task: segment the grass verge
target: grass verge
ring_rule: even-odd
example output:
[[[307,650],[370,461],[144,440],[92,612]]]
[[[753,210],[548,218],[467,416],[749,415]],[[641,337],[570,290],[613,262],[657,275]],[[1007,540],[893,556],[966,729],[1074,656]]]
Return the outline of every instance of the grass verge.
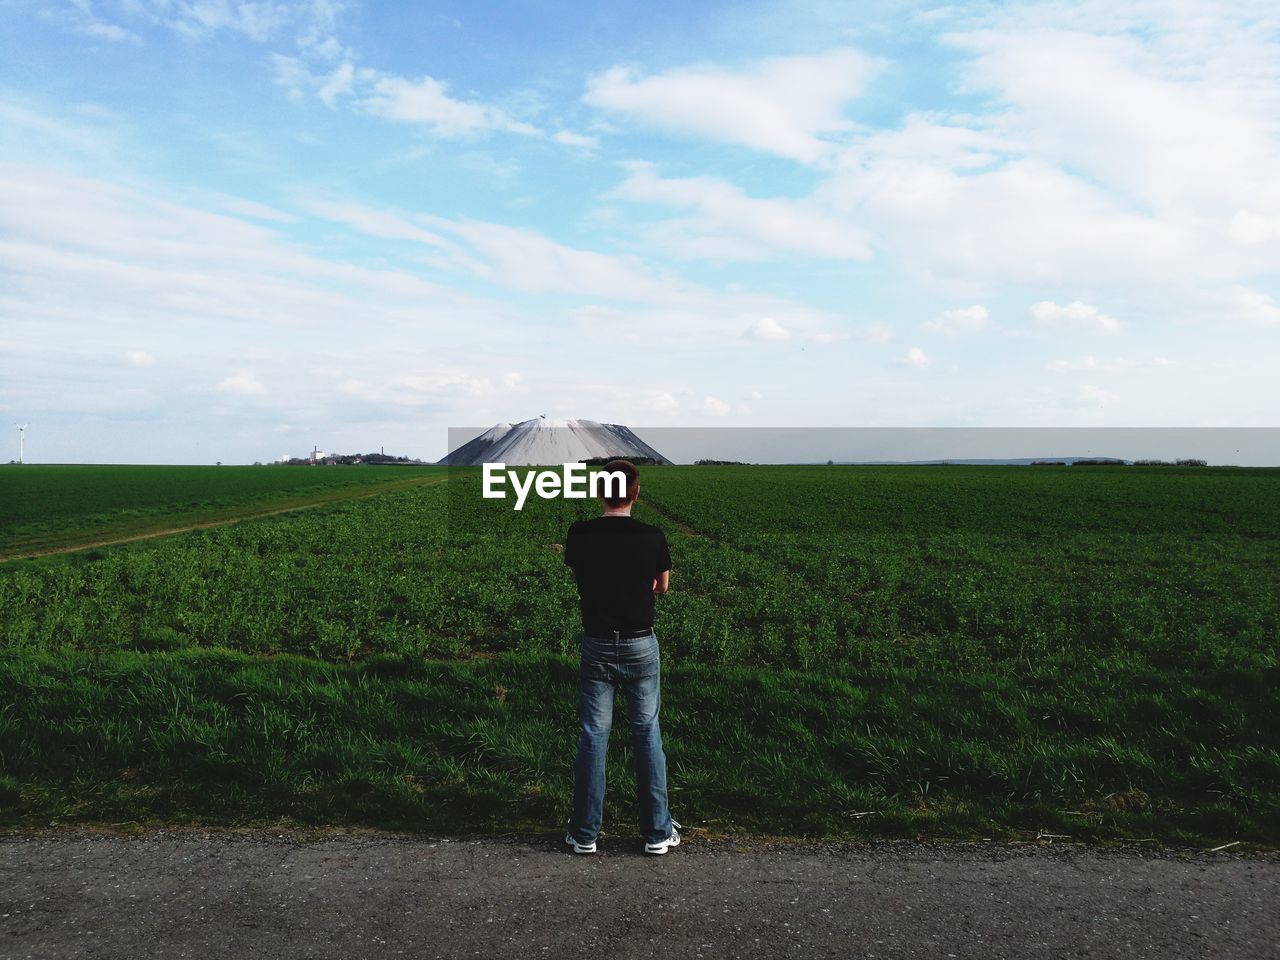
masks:
[[[1197,671],[1113,661],[1090,671],[965,675],[919,669],[796,671],[700,665],[664,667],[663,720],[674,814],[684,823],[717,832],[818,837],[1021,837],[1049,834],[1096,840],[1134,838],[1207,846],[1237,840],[1269,846],[1280,844],[1280,736],[1275,725],[1280,669]],[[558,655],[509,655],[461,661],[419,661],[388,654],[342,665],[293,655],[262,657],[216,648],[169,652],[6,651],[0,654],[0,826],[14,828],[66,824],[356,825],[444,834],[555,830],[568,814],[576,730],[576,660]],[[605,829],[618,835],[635,832],[634,785],[621,713],[611,751]]]

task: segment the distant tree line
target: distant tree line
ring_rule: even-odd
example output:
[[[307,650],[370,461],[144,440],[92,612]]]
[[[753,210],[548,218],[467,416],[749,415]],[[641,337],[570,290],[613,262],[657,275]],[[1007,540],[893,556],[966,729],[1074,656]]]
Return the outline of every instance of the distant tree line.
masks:
[[[663,461],[650,457],[620,456],[607,456],[605,457],[595,457],[581,460],[580,462],[588,466],[603,466],[615,460],[623,459],[628,461],[637,466],[656,465],[663,465]]]
[[[373,465],[423,465],[423,461],[402,456],[394,456],[381,453],[371,453],[367,454],[327,454],[316,461],[306,458],[290,458],[281,462],[285,465],[358,465],[362,464]]]
[[[1063,460],[1037,460],[1032,462],[1031,466],[1105,466],[1128,465],[1127,461],[1115,458],[1089,458],[1076,460],[1070,463]],[[1132,461],[1133,466],[1167,466],[1200,467],[1207,466],[1207,460],[1187,458],[1173,461],[1154,459],[1141,459]]]
[[[708,466],[744,466],[749,464],[739,461],[735,461],[711,459],[700,459],[695,461],[695,465]]]

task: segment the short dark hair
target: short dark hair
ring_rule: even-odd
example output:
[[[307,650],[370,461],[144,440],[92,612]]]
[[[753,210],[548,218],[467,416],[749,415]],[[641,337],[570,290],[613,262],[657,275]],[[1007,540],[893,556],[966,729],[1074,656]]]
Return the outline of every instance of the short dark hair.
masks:
[[[633,463],[624,459],[617,459],[605,464],[602,469],[606,473],[621,472],[626,476],[625,496],[621,497],[606,496],[603,498],[606,504],[611,507],[617,507],[635,501],[638,491],[638,469]]]

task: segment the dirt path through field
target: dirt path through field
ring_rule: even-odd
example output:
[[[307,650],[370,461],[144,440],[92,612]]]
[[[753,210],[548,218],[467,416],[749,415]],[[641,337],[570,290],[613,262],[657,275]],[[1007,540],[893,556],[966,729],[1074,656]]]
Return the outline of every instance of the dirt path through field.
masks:
[[[0,555],[0,563],[17,560],[79,552],[105,547],[174,535],[309,509],[349,500],[363,499],[420,486],[426,486],[446,481],[446,476],[432,476],[380,483],[374,487],[328,489],[307,498],[282,498],[272,502],[247,505],[243,511],[206,520],[194,521],[128,534],[89,541],[80,541],[23,552]]]
[[[643,507],[652,511],[676,527],[686,536],[693,538],[706,539],[708,535],[696,529],[686,521],[676,515],[667,508],[651,500],[640,500],[639,502]]]
[[[1280,858],[1034,845],[889,843],[817,845],[690,839],[663,857],[646,857],[633,839],[608,841],[596,856],[574,857],[558,839],[438,840],[402,835],[344,833],[313,840],[293,833],[166,831],[128,838],[79,832],[0,837],[0,958],[68,958],[340,958],[387,957],[578,958],[861,957],[874,958],[1080,958],[1257,960],[1280,956]]]

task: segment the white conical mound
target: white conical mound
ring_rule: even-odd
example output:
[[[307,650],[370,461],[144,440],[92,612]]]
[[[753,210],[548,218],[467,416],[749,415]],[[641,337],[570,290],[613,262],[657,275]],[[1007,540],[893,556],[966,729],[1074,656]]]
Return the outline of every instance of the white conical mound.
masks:
[[[580,419],[551,419],[540,417],[514,424],[497,424],[475,439],[451,452],[439,463],[458,466],[500,462],[512,466],[539,465],[556,465],[604,457],[610,458],[644,457],[665,463],[669,461],[643,441],[627,426]]]

